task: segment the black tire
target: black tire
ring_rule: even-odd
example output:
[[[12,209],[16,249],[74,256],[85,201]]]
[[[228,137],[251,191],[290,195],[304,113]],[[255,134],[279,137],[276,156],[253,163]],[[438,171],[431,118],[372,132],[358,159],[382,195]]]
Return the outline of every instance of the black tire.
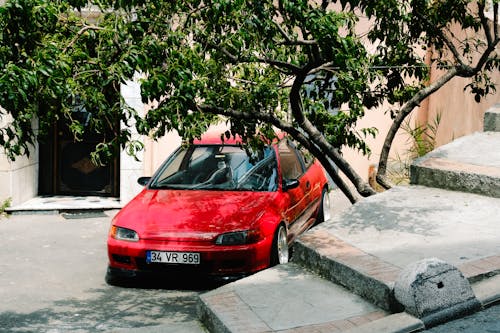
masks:
[[[290,255],[290,250],[288,246],[287,237],[287,232],[286,227],[282,222],[278,227],[275,233],[271,250],[270,266],[274,266],[279,264],[288,263]]]
[[[105,277],[105,282],[110,285],[123,287],[128,286],[131,284],[135,277],[134,273],[119,269],[113,268],[108,266]]]

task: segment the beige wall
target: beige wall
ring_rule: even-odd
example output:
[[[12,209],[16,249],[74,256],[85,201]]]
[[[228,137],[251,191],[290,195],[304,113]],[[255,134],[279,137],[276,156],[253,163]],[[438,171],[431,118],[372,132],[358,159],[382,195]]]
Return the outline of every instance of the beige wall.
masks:
[[[30,150],[30,157],[18,157],[15,161],[11,161],[5,154],[2,148],[0,152],[0,204],[1,204],[10,197],[12,204],[18,204],[30,199],[37,195],[38,189],[38,150],[33,147]],[[2,128],[12,120],[9,116],[3,114],[0,120],[0,126]]]
[[[481,100],[481,103],[476,103],[472,94],[463,90],[470,80],[461,78],[456,78],[452,80],[436,93],[430,97],[429,103],[428,122],[432,123],[436,117],[437,114],[441,114],[441,122],[438,128],[436,140],[438,146],[445,144],[457,138],[474,132],[483,130],[483,120],[485,111],[495,104],[500,102],[500,85],[497,89],[497,92]],[[500,84],[500,72],[493,73],[494,82]]]
[[[475,102],[474,96],[469,90],[464,91],[464,87],[472,81],[470,78],[464,78],[456,77],[449,82],[437,92],[430,97],[428,103],[428,109],[422,110],[420,115],[422,119],[427,118],[427,122],[432,123],[436,119],[437,115],[441,115],[441,122],[438,129],[436,140],[438,146],[448,143],[454,139],[474,132],[483,130],[483,120],[485,111],[495,104],[500,102],[500,86],[497,86],[497,91],[481,99],[480,103]],[[484,39],[484,33],[480,32],[479,35],[473,30],[465,31],[461,30],[459,26],[452,27],[454,36],[459,39],[464,40],[478,36]],[[497,69],[489,73],[493,82],[500,85],[500,73]],[[432,67],[431,76],[431,81],[434,81],[442,75],[442,71]],[[478,61],[480,55],[478,52],[474,57],[474,62]],[[496,52],[499,53],[500,47],[497,47]]]

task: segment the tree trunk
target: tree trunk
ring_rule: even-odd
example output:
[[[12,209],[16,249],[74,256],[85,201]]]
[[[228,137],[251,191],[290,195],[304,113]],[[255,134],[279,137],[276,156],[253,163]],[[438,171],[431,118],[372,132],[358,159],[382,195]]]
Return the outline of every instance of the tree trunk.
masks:
[[[386,136],[380,155],[377,175],[376,178],[377,182],[386,189],[393,187],[393,185],[386,175],[387,171],[387,165],[390,151],[394,139],[405,118],[412,112],[415,107],[419,106],[422,101],[440,88],[458,74],[457,68],[453,67],[440,78],[432,84],[421,90],[411,99],[407,102],[396,116]]]

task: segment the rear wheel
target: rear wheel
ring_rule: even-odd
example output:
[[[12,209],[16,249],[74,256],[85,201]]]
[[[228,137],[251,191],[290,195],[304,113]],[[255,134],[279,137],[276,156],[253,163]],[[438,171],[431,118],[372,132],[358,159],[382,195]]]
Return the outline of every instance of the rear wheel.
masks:
[[[316,222],[316,224],[318,224],[325,221],[330,219],[331,217],[331,206],[330,199],[328,191],[329,190],[325,187],[322,192],[322,195],[318,214]]]
[[[287,232],[286,228],[284,224],[280,224],[275,234],[272,247],[271,254],[271,266],[274,266],[278,264],[283,264],[289,262],[289,250],[287,236]]]

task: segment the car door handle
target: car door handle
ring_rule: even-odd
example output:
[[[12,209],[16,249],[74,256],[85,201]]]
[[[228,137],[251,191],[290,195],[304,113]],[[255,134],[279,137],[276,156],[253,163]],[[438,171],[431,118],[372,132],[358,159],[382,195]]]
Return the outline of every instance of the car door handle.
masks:
[[[311,186],[309,181],[307,181],[306,184],[306,189],[309,190]]]

